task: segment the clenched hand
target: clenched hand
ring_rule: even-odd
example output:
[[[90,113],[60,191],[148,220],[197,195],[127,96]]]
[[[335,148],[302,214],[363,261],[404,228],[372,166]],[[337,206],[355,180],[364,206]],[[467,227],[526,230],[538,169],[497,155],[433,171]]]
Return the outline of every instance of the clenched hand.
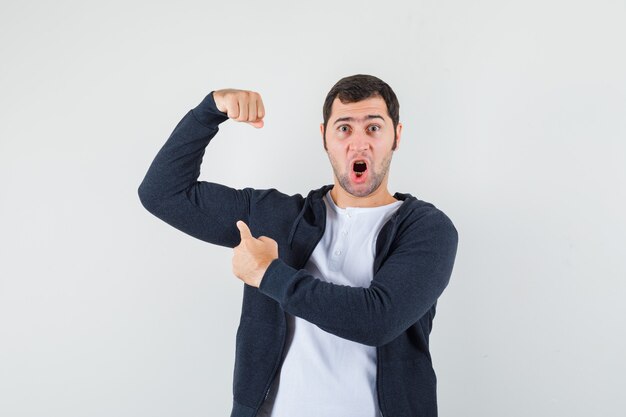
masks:
[[[229,118],[238,122],[245,122],[257,128],[262,128],[264,125],[265,108],[261,97],[259,93],[253,91],[227,88],[214,91],[213,96],[214,100],[219,111],[226,113]]]

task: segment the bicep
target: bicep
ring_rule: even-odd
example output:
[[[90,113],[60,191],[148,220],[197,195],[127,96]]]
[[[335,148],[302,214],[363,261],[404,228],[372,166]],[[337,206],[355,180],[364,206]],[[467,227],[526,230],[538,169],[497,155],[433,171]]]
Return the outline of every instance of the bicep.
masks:
[[[149,211],[157,217],[174,227],[189,235],[209,243],[232,248],[240,243],[240,235],[236,225],[236,220],[242,220],[249,224],[250,204],[252,188],[237,189],[216,183],[204,181],[197,181],[185,190],[163,199],[150,207]]]

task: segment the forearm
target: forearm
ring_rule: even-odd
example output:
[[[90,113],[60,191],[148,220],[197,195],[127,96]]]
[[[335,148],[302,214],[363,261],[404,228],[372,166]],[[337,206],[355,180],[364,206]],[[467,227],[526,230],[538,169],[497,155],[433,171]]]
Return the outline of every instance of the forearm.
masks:
[[[206,147],[219,130],[218,125],[229,118],[218,110],[213,99],[211,91],[198,106],[188,112],[176,126],[168,139],[159,151],[150,166],[138,190],[141,201],[149,210],[157,207],[169,198],[186,190],[196,182],[200,174],[200,168]]]
[[[353,287],[320,280],[304,269],[297,270],[280,259],[272,261],[265,273],[259,286],[260,291],[277,301],[285,311],[315,324],[322,329],[343,338],[371,346],[376,346],[388,343],[422,317],[435,303],[448,284],[455,259],[458,236],[455,228],[446,216],[436,215],[407,231],[401,241],[375,274],[369,288]]]

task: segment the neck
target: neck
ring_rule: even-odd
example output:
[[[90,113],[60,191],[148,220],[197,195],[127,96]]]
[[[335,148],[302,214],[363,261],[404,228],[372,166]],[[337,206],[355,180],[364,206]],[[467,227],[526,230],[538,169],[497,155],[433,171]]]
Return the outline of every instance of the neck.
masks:
[[[345,190],[336,182],[330,192],[332,198],[336,205],[341,208],[352,207],[376,207],[386,205],[398,201],[398,200],[391,195],[388,190],[386,184],[381,184],[379,188],[369,195],[362,197],[355,196],[349,193]]]

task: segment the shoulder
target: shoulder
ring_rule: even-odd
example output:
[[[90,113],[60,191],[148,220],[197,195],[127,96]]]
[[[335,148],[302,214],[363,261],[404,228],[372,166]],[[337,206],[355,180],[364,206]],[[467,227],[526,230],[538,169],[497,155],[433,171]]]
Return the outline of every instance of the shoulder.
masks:
[[[412,239],[419,239],[428,236],[436,235],[444,239],[454,242],[458,241],[458,232],[452,220],[443,210],[432,203],[427,201],[421,200],[411,196],[406,203],[407,204],[406,211],[398,226],[398,233],[410,235]]]

